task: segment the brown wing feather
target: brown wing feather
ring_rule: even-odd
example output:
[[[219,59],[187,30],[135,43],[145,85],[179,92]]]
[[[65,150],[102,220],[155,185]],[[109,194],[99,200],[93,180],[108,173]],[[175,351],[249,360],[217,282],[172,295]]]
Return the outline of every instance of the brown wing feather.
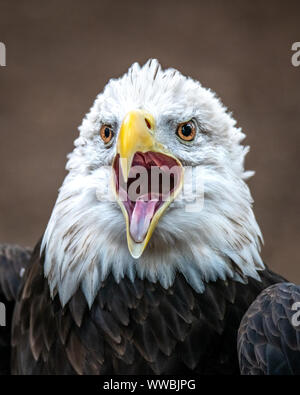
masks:
[[[294,303],[300,303],[300,287],[290,283],[281,283],[269,287],[260,294],[250,307],[243,318],[239,329],[238,340],[238,352],[240,365],[242,374],[278,375],[281,374],[300,374],[300,324],[297,319],[293,322],[293,318],[296,312],[293,308]]]
[[[11,339],[11,326],[12,314],[15,302],[20,286],[23,270],[25,270],[28,265],[30,259],[31,251],[28,249],[23,248],[16,245],[10,245],[4,244],[0,246],[0,305],[1,312],[0,323],[0,374],[8,374],[10,371],[10,355],[11,349],[10,345]]]

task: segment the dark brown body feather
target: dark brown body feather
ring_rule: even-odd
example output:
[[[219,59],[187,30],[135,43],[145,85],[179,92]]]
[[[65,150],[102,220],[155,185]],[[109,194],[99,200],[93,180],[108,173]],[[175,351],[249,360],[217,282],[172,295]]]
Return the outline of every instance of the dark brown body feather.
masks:
[[[14,245],[0,245],[0,302],[5,306],[5,326],[0,326],[0,374],[6,374],[10,373],[11,338],[11,329],[12,315],[21,281],[21,268],[25,269],[27,266],[30,258],[31,252],[27,249]]]
[[[188,284],[182,275],[177,274],[174,285],[165,291],[160,285],[144,280],[136,279],[134,283],[125,277],[118,285],[110,275],[101,288],[90,310],[80,289],[63,309],[57,296],[51,300],[47,281],[43,273],[43,262],[39,257],[39,248],[37,248],[30,269],[25,273],[24,284],[14,313],[13,330],[12,373],[17,374],[183,374],[187,373],[208,374],[239,374],[236,344],[237,331],[243,315],[251,303],[262,290],[271,284],[282,281],[282,278],[267,270],[261,273],[262,282],[251,279],[244,285],[231,280],[226,283],[221,280],[207,284],[204,294],[197,294]]]
[[[238,339],[238,351],[241,370],[241,374],[258,375],[300,375],[300,325],[299,318],[294,315],[299,311],[300,297],[300,287],[290,283],[283,283],[274,285],[263,291],[250,307],[244,317],[239,330]],[[293,317],[296,319],[293,325]],[[295,302],[299,305],[294,306]]]

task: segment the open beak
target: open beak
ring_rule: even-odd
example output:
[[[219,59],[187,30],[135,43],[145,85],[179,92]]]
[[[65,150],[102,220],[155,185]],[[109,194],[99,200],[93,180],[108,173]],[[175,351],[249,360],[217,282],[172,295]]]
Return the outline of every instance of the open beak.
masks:
[[[142,110],[136,110],[128,113],[125,117],[121,126],[117,142],[117,154],[113,162],[114,178],[114,189],[118,203],[122,210],[126,223],[127,240],[129,251],[134,258],[139,258],[145,249],[160,218],[181,190],[183,183],[183,167],[178,159],[168,152],[155,138],[155,121],[152,115]]]

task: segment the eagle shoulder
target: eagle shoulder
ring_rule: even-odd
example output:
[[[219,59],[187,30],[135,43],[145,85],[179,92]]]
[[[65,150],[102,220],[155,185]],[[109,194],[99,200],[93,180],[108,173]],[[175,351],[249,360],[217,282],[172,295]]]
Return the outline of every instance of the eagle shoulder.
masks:
[[[290,283],[285,282],[270,286],[263,291],[250,306],[242,320],[238,336],[238,352],[240,365],[242,374],[253,375],[253,374],[266,375],[300,374],[300,328],[299,315],[296,310],[300,308],[300,287]]]

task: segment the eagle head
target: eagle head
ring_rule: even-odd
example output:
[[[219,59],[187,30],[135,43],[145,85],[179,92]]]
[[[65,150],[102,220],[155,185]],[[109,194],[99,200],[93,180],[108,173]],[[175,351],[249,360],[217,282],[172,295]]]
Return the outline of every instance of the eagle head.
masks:
[[[68,173],[61,188],[42,241],[41,252],[45,254],[45,274],[48,279],[52,296],[58,293],[64,306],[76,290],[81,287],[90,306],[105,278],[111,273],[117,282],[126,275],[133,282],[136,276],[160,283],[165,288],[171,287],[177,272],[182,273],[190,285],[198,292],[203,292],[206,282],[229,278],[244,282],[248,276],[259,278],[257,271],[264,267],[259,254],[261,235],[251,207],[252,199],[245,181],[252,173],[244,171],[244,158],[249,148],[240,145],[245,135],[236,126],[236,122],[213,92],[203,87],[199,82],[185,76],[173,69],[162,70],[157,60],[150,60],[141,68],[136,62],[122,78],[110,80],[84,119],[73,151],[68,157],[67,167]]]

